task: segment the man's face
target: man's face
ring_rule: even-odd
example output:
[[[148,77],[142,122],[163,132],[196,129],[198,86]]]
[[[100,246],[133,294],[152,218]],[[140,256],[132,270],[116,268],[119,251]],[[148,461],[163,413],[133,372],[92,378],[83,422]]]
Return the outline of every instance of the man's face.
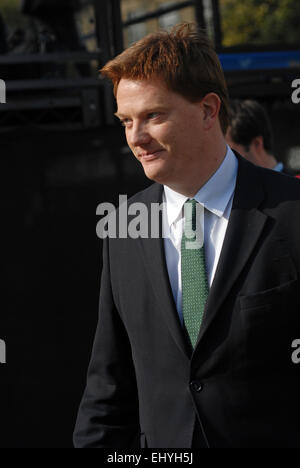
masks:
[[[175,187],[184,179],[188,178],[191,171],[201,168],[201,156],[203,148],[202,136],[203,132],[203,112],[199,103],[191,103],[182,96],[167,89],[162,81],[155,78],[146,81],[134,81],[122,78],[119,84],[116,97],[118,108],[117,114],[125,128],[127,142],[135,157],[140,161],[147,177],[160,183]]]

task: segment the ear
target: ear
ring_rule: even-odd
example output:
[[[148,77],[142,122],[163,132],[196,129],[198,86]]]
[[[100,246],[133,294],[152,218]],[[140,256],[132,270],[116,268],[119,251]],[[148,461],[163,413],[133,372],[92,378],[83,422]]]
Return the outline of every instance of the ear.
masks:
[[[218,118],[221,106],[221,100],[219,96],[217,94],[213,93],[209,93],[202,99],[201,104],[201,106],[203,110],[203,117],[204,129],[207,130],[211,129],[212,127],[215,123]]]
[[[254,138],[251,143],[255,148],[256,150],[260,150],[264,149],[264,141],[262,136],[258,136]]]

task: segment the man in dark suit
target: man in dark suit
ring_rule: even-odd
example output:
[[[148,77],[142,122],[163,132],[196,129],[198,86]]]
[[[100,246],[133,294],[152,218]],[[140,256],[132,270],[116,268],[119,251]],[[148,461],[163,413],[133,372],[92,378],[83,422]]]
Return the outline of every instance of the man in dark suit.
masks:
[[[226,140],[230,147],[254,164],[270,169],[290,175],[295,175],[292,170],[284,166],[283,162],[278,162],[273,151],[273,132],[271,122],[265,109],[258,101],[248,99],[244,100],[233,99],[230,103],[230,123],[226,135]]]
[[[102,73],[113,81],[118,108],[117,115],[124,126],[128,145],[150,179],[156,182],[128,201],[128,235],[124,235],[124,226],[121,221],[122,234],[104,239],[99,317],[86,388],[79,410],[74,437],[75,448],[135,447],[170,448],[245,447],[300,447],[300,441],[300,368],[292,360],[293,344],[300,336],[300,302],[299,293],[300,252],[299,239],[300,182],[295,179],[253,165],[231,151],[225,141],[228,118],[227,95],[225,81],[217,56],[205,35],[193,31],[189,25],[182,25],[169,33],[163,32],[148,35],[103,67]],[[133,214],[139,210],[144,213],[140,220],[140,237],[132,232]],[[151,215],[154,207],[163,202],[158,235],[154,235],[157,219]]]

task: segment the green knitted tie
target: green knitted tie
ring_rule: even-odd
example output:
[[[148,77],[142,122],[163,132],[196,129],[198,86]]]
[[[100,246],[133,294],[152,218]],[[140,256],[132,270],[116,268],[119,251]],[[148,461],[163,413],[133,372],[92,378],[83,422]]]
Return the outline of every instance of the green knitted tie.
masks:
[[[185,222],[181,245],[181,262],[182,284],[182,305],[184,322],[190,338],[193,347],[195,347],[197,340],[209,291],[208,282],[206,272],[203,236],[196,236],[196,228],[198,234],[201,233],[200,218],[196,224],[196,209],[197,201],[193,199],[186,202],[184,206]]]

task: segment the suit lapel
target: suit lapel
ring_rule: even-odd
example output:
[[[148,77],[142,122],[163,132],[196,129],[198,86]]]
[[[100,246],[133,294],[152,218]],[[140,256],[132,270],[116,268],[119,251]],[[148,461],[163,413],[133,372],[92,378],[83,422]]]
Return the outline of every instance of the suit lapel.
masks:
[[[248,163],[238,156],[239,164],[236,187],[232,209],[217,269],[207,302],[203,321],[197,342],[198,344],[218,313],[224,301],[229,294],[234,284],[238,278],[257,243],[263,230],[267,216],[257,209],[264,197],[264,193],[262,185],[257,175],[256,168]]]
[[[162,315],[170,332],[181,351],[188,357],[191,355],[191,350],[185,336],[182,328],[173,296],[170,283],[166,264],[163,239],[162,236],[162,222],[160,217],[160,236],[156,239],[151,237],[146,239],[139,238],[139,243],[145,263],[150,282],[157,300],[161,307]],[[163,186],[154,183],[151,191],[147,192],[147,199],[143,202],[147,205],[149,216],[149,227],[150,223],[151,203],[162,203]]]

